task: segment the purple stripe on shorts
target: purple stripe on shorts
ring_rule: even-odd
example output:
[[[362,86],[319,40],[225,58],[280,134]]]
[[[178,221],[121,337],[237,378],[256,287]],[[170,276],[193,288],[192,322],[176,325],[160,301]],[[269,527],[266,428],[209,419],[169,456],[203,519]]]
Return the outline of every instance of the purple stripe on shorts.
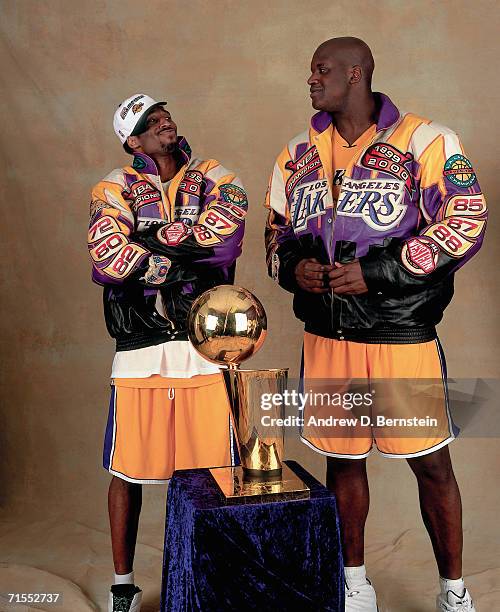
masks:
[[[450,416],[451,426],[451,432],[454,437],[458,437],[460,433],[460,428],[454,423],[452,414],[450,409],[449,402],[448,392],[447,377],[447,367],[444,352],[441,344],[438,337],[435,341],[440,361],[444,392],[445,394],[446,410]]]
[[[111,464],[111,455],[113,440],[114,419],[115,413],[115,404],[116,390],[114,385],[112,385],[111,390],[111,394],[109,406],[109,410],[107,423],[106,428],[104,441],[103,456],[103,467],[108,471]]]

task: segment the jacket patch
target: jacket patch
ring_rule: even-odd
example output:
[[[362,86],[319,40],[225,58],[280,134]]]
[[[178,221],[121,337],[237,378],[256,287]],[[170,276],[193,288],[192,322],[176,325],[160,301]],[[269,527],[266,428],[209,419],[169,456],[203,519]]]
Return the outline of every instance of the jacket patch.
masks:
[[[313,145],[302,155],[295,161],[290,160],[285,164],[285,168],[293,172],[286,182],[285,189],[286,195],[288,198],[299,181],[303,178],[321,167],[321,161],[315,145]]]
[[[443,173],[445,178],[449,180],[453,184],[464,188],[469,187],[475,183],[477,178],[470,161],[464,156],[460,154],[455,154],[446,160]]]
[[[131,202],[131,209],[136,210],[145,205],[163,201],[160,192],[152,184],[145,180],[140,180],[131,184],[129,188],[123,191],[123,197],[127,200]]]
[[[152,254],[149,259],[149,267],[145,274],[144,279],[148,284],[161,284],[165,279],[172,264],[171,260],[163,256]]]
[[[309,219],[321,216],[325,213],[325,201],[328,191],[327,179],[320,179],[312,182],[300,184],[294,192],[290,208],[292,224],[296,233],[302,231],[306,230]]]
[[[223,201],[226,203],[234,204],[241,207],[246,208],[248,205],[247,197],[245,191],[238,186],[232,183],[227,183],[220,185],[219,190],[220,195]]]
[[[344,179],[342,190],[338,200],[337,211],[338,215],[361,218],[367,225],[376,230],[382,232],[394,227],[400,223],[406,212],[408,206],[404,203],[403,182],[380,178],[372,180]]]
[[[478,193],[476,194],[458,194],[451,197],[447,202],[446,206],[445,217],[456,215],[469,217],[470,216],[480,216],[485,214],[487,209],[483,193]]]
[[[238,228],[241,222],[239,220],[235,220],[232,216],[226,215],[219,209],[211,207],[202,213],[199,218],[199,224],[208,228],[216,234],[222,236],[228,236],[234,233]]]
[[[160,242],[169,246],[176,246],[186,239],[192,233],[192,229],[190,228],[182,222],[175,222],[162,226],[157,233],[157,237]]]
[[[395,147],[386,143],[379,143],[370,146],[363,155],[361,161],[361,165],[368,169],[380,171],[387,173],[403,181],[405,187],[410,195],[415,191],[415,182],[410,170],[405,165],[412,162],[414,158],[412,152],[403,153]]]
[[[452,257],[462,257],[476,242],[469,240],[455,230],[453,226],[456,225],[454,216],[448,219],[444,219],[441,223],[434,224],[428,227],[423,233],[433,239],[446,253]]]
[[[222,239],[217,236],[217,235],[204,225],[197,225],[193,227],[194,237],[197,243],[204,247],[209,247],[222,242]]]
[[[428,274],[435,270],[439,254],[438,247],[432,241],[427,238],[420,237],[408,240],[403,246],[401,257],[403,265],[411,272],[418,275]]]
[[[88,237],[88,243],[90,244],[96,242],[100,240],[104,237],[116,232],[120,232],[120,228],[115,218],[108,215],[101,217],[89,228]]]
[[[103,268],[102,272],[117,279],[122,279],[132,272],[135,266],[143,255],[147,254],[147,250],[134,243],[129,243],[121,248],[113,259],[110,264]]]
[[[95,262],[100,262],[109,258],[117,252],[129,242],[123,233],[114,233],[99,242],[97,245],[90,249],[90,255]]]
[[[199,171],[195,170],[191,170],[185,172],[183,180],[179,183],[178,191],[180,192],[200,198],[203,179],[203,174]]]

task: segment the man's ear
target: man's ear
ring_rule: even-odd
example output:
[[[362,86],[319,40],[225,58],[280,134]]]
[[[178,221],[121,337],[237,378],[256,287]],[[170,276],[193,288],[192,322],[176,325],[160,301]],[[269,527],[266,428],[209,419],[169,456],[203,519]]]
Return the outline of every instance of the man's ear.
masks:
[[[134,151],[136,151],[141,147],[140,142],[138,137],[136,136],[129,136],[127,139],[127,143],[130,148]]]
[[[357,65],[356,65],[351,68],[351,72],[349,82],[351,84],[357,83],[361,81],[362,79],[362,70],[361,66]]]

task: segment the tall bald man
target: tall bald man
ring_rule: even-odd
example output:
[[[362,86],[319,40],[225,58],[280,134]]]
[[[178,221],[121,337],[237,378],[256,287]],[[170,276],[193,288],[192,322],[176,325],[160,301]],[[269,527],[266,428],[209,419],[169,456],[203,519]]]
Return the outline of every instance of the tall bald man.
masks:
[[[316,379],[365,379],[391,379],[384,391],[384,415],[408,420],[431,415],[437,424],[421,426],[412,434],[402,434],[400,428],[361,426],[361,419],[336,431],[306,427],[314,408],[306,407],[301,440],[327,458],[327,484],[336,494],[341,523],[345,571],[346,611],[377,611],[376,594],[366,576],[364,564],[364,528],[370,502],[365,460],[375,446],[386,457],[406,459],[417,480],[422,516],[432,542],[440,576],[440,591],[436,602],[438,611],[474,611],[474,607],[462,577],[462,536],[460,495],[447,446],[458,435],[447,407],[445,362],[435,328],[453,295],[453,274],[480,249],[486,224],[486,207],[472,164],[465,155],[457,135],[449,129],[413,114],[401,112],[385,94],[372,92],[371,84],[374,61],[368,45],[357,38],[334,38],[320,45],[313,55],[308,83],[313,108],[317,110],[307,130],[290,141],[276,161],[266,198],[269,215],[266,230],[267,263],[270,275],[285,289],[294,294],[294,313],[305,325],[303,356],[303,377],[309,384]],[[434,395],[426,401],[398,397],[396,379],[434,379]],[[340,417],[347,413],[339,407]]]

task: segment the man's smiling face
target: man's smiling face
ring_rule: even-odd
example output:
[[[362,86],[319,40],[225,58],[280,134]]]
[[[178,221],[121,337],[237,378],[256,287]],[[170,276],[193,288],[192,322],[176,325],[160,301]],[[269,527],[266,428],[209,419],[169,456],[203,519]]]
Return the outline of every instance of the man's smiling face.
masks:
[[[149,112],[146,121],[146,130],[138,135],[130,137],[136,139],[140,147],[140,151],[150,156],[160,153],[169,153],[173,151],[177,144],[177,127],[172,118],[169,112],[159,105]]]

